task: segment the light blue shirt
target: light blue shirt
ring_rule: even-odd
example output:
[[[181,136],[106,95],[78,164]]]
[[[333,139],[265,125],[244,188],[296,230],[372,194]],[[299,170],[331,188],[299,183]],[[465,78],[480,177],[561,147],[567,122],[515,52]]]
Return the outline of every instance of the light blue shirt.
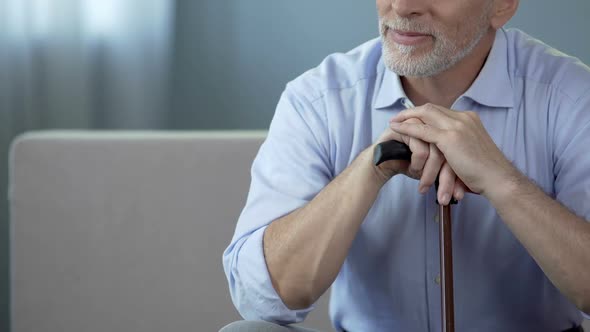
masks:
[[[384,67],[381,57],[381,42],[376,38],[345,54],[331,55],[319,66],[289,83],[279,102],[266,139],[253,163],[251,188],[232,240],[222,258],[234,304],[245,319],[274,321],[282,324],[301,322],[312,309],[290,310],[283,303],[272,286],[263,253],[262,241],[265,228],[273,221],[306,204],[353,161],[358,154],[373,143],[388,125],[388,120],[405,107],[407,100],[398,76]],[[453,104],[453,110],[476,110],[488,132],[510,161],[547,193],[586,220],[590,219],[590,68],[517,30],[497,31],[495,42],[484,67],[472,86]],[[438,209],[433,188],[424,197],[418,193],[418,180],[396,175],[384,186],[358,232],[346,259],[332,287],[330,313],[333,326],[339,331],[438,331],[441,325],[440,286],[436,281],[439,271]],[[469,194],[452,209],[453,227],[456,331],[485,331],[561,331],[581,323],[582,313],[561,294],[503,222],[485,197]]]

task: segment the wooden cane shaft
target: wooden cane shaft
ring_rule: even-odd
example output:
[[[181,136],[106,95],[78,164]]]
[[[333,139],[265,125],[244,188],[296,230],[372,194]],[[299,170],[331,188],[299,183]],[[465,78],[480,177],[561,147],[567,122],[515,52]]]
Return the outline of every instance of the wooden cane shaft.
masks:
[[[441,205],[439,213],[440,219],[440,256],[441,278],[441,298],[442,320],[442,332],[454,332],[454,308],[453,285],[453,272],[452,249],[451,220],[451,210],[449,205],[445,206]]]

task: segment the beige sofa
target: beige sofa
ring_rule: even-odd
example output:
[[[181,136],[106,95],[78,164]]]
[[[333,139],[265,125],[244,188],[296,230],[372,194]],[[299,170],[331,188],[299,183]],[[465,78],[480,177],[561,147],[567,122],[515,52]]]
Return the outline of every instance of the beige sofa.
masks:
[[[265,136],[265,132],[37,132],[19,137],[12,145],[10,184],[12,267],[12,332],[79,332],[218,331],[222,326],[240,318],[232,304],[221,262],[222,253],[230,240],[249,187],[251,162]],[[311,314],[305,326],[330,330],[326,302],[324,298],[318,309]]]
[[[250,179],[250,166],[266,132],[127,132],[59,131],[29,133],[17,138],[12,147],[9,197],[11,210],[12,284],[12,332],[79,332],[216,331],[225,324],[240,319],[231,302],[221,263],[221,255],[231,238],[236,221],[245,201]],[[330,331],[326,295],[306,321],[305,326]]]

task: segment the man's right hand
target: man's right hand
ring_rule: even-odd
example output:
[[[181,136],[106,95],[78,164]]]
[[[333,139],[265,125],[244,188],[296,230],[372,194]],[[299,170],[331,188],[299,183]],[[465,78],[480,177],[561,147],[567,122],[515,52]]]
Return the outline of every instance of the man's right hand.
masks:
[[[380,180],[384,184],[392,177],[398,174],[403,174],[414,179],[420,180],[419,187],[419,193],[425,194],[434,183],[439,173],[439,186],[437,194],[438,201],[447,205],[453,195],[458,201],[462,199],[466,190],[466,186],[455,174],[441,152],[434,144],[430,144],[415,138],[399,134],[391,130],[388,126],[375,143],[375,144],[369,147],[371,156],[376,145],[382,142],[394,140],[404,143],[409,146],[412,153],[411,162],[399,160],[393,160],[384,162],[378,166],[373,165]],[[420,120],[412,118],[405,121],[411,123],[421,123]]]

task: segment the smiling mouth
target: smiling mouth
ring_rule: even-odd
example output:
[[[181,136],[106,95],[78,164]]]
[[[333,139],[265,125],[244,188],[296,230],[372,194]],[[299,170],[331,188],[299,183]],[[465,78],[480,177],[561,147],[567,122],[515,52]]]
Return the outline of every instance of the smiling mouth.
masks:
[[[414,46],[425,42],[431,39],[433,36],[429,34],[419,33],[421,32],[407,31],[398,30],[387,28],[387,34],[390,39],[397,44],[408,46]]]

